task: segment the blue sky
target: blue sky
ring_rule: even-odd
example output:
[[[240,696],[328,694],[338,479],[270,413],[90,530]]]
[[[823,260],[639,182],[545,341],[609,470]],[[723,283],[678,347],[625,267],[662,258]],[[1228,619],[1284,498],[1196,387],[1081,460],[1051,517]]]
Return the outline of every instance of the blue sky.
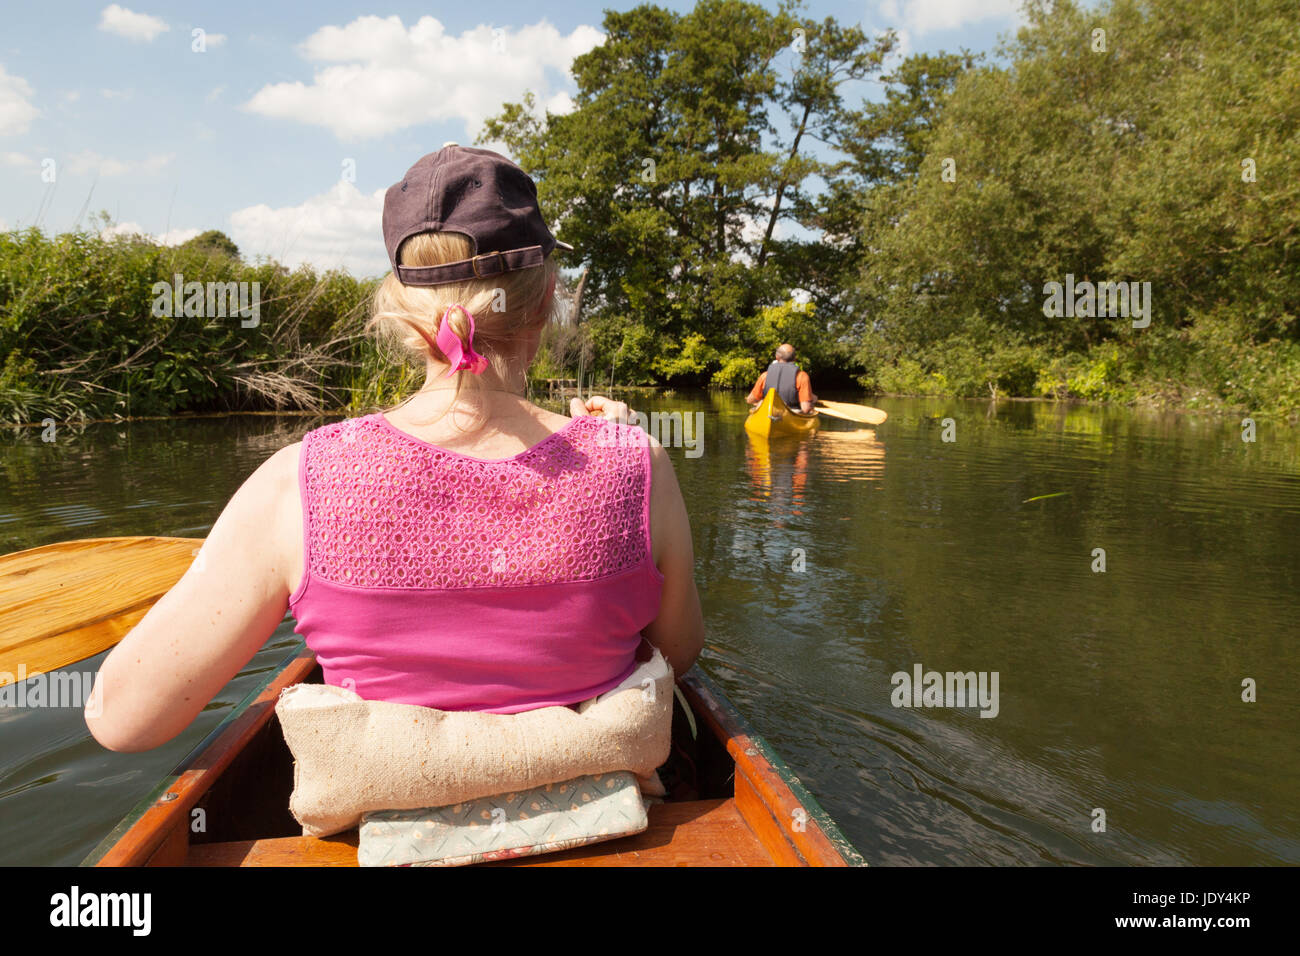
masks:
[[[567,69],[574,58],[600,42],[604,9],[630,9],[634,3],[578,2],[545,5],[501,0],[488,9],[465,4],[391,2],[384,7],[330,0],[309,4],[250,3],[54,2],[5,4],[0,18],[0,229],[38,225],[47,232],[65,231],[106,209],[120,228],[174,244],[212,227],[229,233],[247,257],[270,255],[291,266],[342,267],[363,276],[388,270],[379,227],[383,193],[417,158],[451,140],[472,145],[484,119],[530,90],[554,111],[562,111],[576,89]],[[986,52],[1018,23],[1018,0],[864,0],[858,3],[805,1],[803,15],[901,31],[904,52],[967,49]],[[666,2],[659,6],[685,12],[694,3]],[[202,29],[205,49],[196,53],[193,30]],[[875,98],[877,86],[864,86],[859,95]]]

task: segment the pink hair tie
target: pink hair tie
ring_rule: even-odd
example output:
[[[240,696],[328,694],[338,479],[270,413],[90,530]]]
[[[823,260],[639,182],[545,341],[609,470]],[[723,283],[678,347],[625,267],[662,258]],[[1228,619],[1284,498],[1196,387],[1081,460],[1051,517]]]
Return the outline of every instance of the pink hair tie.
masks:
[[[448,359],[451,365],[447,378],[466,368],[476,375],[480,374],[488,367],[488,360],[474,351],[473,342],[475,323],[473,315],[461,305],[453,304],[447,308],[442,317],[436,339],[436,345]],[[460,338],[449,326],[448,319],[453,309],[459,309],[469,320],[469,336],[463,346]]]

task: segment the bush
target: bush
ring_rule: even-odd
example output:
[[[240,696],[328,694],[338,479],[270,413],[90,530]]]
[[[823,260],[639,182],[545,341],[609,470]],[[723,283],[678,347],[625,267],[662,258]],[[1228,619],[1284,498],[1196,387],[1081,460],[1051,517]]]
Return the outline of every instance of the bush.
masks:
[[[1125,379],[1119,346],[1114,341],[1092,348],[1078,365],[1068,380],[1069,395],[1091,400],[1104,401],[1124,400],[1130,393],[1124,388]]]
[[[756,359],[751,355],[730,353],[722,360],[722,367],[712,376],[711,385],[718,387],[750,389],[757,380],[761,370]]]
[[[1041,368],[1049,361],[1045,349],[1025,345],[998,346],[989,359],[990,378],[1000,394],[1016,397],[1031,397],[1037,394],[1036,387]]]
[[[903,395],[931,396],[950,394],[948,382],[942,374],[937,372],[927,372],[920,363],[912,359],[900,358],[895,364],[882,366],[876,372],[876,382],[880,390],[885,393]]]
[[[210,242],[167,248],[135,236],[104,238],[99,233],[79,232],[49,237],[34,228],[0,235],[0,412],[0,417],[15,421],[167,415],[182,411],[278,408],[331,409],[346,401],[359,364],[374,347],[360,334],[373,285],[340,272],[290,271],[271,261],[248,266]],[[185,282],[214,283],[259,283],[257,324],[245,325],[242,317],[156,313],[155,282],[170,285],[178,272]]]
[[[719,362],[718,351],[709,345],[704,335],[697,333],[692,333],[686,337],[675,354],[668,354],[657,357],[651,364],[652,369],[663,378],[671,380],[684,378],[697,380],[704,380],[711,367]]]

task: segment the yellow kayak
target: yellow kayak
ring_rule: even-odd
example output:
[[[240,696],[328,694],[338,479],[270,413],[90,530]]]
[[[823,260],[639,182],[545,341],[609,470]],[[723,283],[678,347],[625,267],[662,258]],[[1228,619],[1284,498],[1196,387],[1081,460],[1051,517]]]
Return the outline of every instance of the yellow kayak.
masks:
[[[815,428],[819,417],[816,411],[808,415],[792,412],[772,387],[766,392],[763,400],[749,415],[745,423],[746,430],[756,436],[771,436],[807,434]]]

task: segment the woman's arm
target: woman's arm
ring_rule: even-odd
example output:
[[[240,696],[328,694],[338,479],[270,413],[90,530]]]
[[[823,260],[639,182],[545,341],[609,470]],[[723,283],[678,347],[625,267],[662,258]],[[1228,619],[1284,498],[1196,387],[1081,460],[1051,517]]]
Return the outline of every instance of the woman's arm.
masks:
[[[265,643],[286,614],[290,582],[298,579],[301,562],[301,512],[297,504],[297,467],[300,445],[294,444],[272,455],[237,491],[212,528],[198,558],[178,583],[162,597],[102,663],[85,720],[94,738],[111,751],[143,751],[159,746],[180,734]]]
[[[670,458],[661,445],[651,437],[652,484],[650,514],[653,560],[664,578],[659,616],[642,632],[647,641],[661,652],[679,676],[688,671],[703,649],[705,638],[704,622],[694,575],[693,541],[687,512]],[[631,412],[625,403],[593,395],[586,402],[577,398],[571,399],[571,416],[599,415],[608,420],[627,423]]]
[[[704,647],[705,629],[694,573],[693,541],[685,504],[668,454],[659,443],[651,438],[652,480],[650,515],[653,559],[664,578],[659,615],[643,632],[644,637],[664,655],[678,676],[686,674]]]

